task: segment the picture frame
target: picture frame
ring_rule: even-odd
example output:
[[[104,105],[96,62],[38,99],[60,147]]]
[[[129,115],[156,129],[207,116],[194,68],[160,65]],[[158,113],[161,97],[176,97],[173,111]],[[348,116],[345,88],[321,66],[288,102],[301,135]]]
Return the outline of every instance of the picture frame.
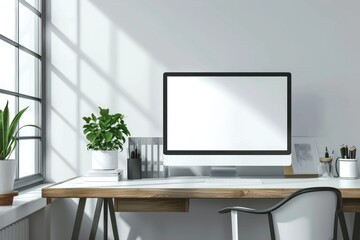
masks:
[[[316,139],[313,137],[292,137],[292,162],[290,166],[284,167],[284,173],[285,177],[318,177],[318,172],[319,154],[317,148]]]

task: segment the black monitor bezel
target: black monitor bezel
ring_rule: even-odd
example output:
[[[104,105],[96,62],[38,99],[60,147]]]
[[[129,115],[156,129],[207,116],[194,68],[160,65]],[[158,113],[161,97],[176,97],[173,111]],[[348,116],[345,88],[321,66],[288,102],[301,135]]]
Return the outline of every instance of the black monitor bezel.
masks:
[[[163,153],[166,155],[287,155],[291,154],[291,72],[164,72],[163,77]],[[216,77],[227,76],[231,77],[242,76],[250,76],[281,77],[287,77],[287,150],[168,150],[167,139],[167,83],[168,77],[175,77],[177,76],[181,77],[184,76],[201,76],[205,77],[207,76]]]

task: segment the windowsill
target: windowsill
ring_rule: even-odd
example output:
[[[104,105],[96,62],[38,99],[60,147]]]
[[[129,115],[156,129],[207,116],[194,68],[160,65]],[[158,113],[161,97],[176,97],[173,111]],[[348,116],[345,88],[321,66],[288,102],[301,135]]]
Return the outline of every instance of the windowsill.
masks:
[[[19,192],[18,196],[14,197],[13,205],[9,206],[0,206],[0,229],[1,229],[29,215],[37,211],[46,206],[46,199],[41,197],[41,189],[52,184],[48,183],[45,183]]]

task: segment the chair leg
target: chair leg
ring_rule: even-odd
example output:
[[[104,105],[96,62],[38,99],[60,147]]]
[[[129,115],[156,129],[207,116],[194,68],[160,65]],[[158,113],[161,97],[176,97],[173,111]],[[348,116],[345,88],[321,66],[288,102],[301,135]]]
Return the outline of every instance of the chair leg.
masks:
[[[353,229],[353,234],[352,239],[355,240],[359,240],[360,234],[360,212],[356,212],[355,215]]]
[[[349,240],[349,236],[347,228],[345,219],[343,211],[339,211],[339,216],[338,214],[339,220],[339,221],[343,237],[344,240]]]
[[[275,240],[275,232],[274,227],[273,218],[271,213],[268,213],[269,227],[270,228],[271,240]]]
[[[231,211],[231,215],[232,231],[232,240],[238,240],[238,218],[237,211]]]

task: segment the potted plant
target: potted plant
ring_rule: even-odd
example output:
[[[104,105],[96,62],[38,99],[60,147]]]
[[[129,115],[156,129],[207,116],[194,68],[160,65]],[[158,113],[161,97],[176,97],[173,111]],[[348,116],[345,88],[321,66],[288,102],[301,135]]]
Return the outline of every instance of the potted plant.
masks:
[[[124,121],[125,116],[119,113],[113,114],[114,115],[109,114],[109,109],[103,109],[99,107],[100,111],[99,110],[100,116],[96,117],[93,113],[90,117],[83,117],[83,120],[86,122],[83,127],[84,131],[83,132],[89,142],[87,145],[87,149],[92,151],[92,169],[116,169],[118,166],[118,151],[123,151],[123,146],[126,140],[124,136],[131,136]]]
[[[25,125],[19,128],[18,129],[18,124],[22,116],[28,107],[23,109],[16,114],[14,118],[10,121],[8,102],[3,110],[0,109],[0,194],[4,194],[11,193],[13,189],[15,175],[16,163],[15,159],[10,159],[11,156],[16,147],[17,143],[16,137],[18,133],[18,131],[24,127],[28,127],[29,126],[39,128],[38,126],[32,125]]]

